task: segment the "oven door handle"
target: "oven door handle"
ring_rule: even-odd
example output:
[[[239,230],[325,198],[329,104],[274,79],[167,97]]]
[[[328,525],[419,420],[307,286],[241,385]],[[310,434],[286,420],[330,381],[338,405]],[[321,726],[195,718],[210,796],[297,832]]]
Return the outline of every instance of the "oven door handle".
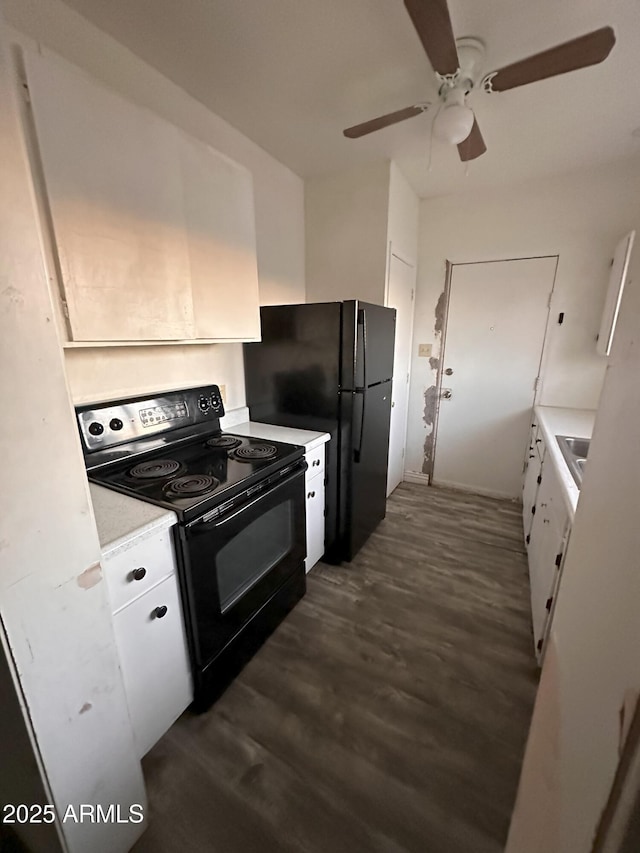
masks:
[[[294,473],[279,481],[269,488],[261,492],[254,498],[248,502],[243,504],[228,515],[216,518],[210,521],[197,520],[187,525],[188,528],[195,529],[199,532],[214,530],[222,527],[249,509],[253,507],[260,501],[266,497],[272,495],[298,478],[304,476],[308,467],[305,461]]]

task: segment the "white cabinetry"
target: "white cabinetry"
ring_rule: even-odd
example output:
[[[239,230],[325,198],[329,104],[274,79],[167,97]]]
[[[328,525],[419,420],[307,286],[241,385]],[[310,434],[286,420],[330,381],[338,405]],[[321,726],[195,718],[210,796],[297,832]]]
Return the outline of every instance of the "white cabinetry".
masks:
[[[325,540],[325,488],[324,484],[325,472],[325,444],[306,453],[305,457],[308,467],[305,477],[307,554],[305,562],[305,570],[307,574],[313,566],[320,560],[324,552]]]
[[[631,231],[618,243],[612,261],[608,287],[596,347],[597,353],[607,357],[610,353],[624,288],[627,280],[631,254],[635,237],[635,231]]]
[[[103,562],[112,609],[116,640],[138,755],[142,758],[192,701],[192,685],[170,528],[166,528],[131,540],[112,554],[106,553]]]
[[[28,84],[53,231],[53,245],[72,341],[88,343],[194,340],[259,340],[259,303],[252,176],[247,170],[157,116],[106,89],[69,64],[51,56],[28,55]]]
[[[540,660],[542,655],[553,601],[570,527],[569,514],[564,501],[561,484],[555,467],[545,461],[542,467],[541,480],[535,500],[533,518],[529,536],[529,546],[528,555],[533,629],[536,654]]]
[[[523,526],[526,546],[529,546],[531,528],[535,511],[536,497],[542,477],[542,470],[545,453],[545,446],[541,428],[537,422],[532,422],[525,463],[525,472],[523,484]]]

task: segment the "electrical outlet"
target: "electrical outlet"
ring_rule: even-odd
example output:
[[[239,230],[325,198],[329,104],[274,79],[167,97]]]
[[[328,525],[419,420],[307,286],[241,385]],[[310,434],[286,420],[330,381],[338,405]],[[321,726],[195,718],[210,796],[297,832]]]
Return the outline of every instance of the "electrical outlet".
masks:
[[[222,399],[224,405],[226,406],[227,404],[226,389],[226,385],[219,385],[220,392]]]
[[[420,357],[425,357],[429,358],[432,354],[432,344],[419,344],[419,348],[418,355]]]

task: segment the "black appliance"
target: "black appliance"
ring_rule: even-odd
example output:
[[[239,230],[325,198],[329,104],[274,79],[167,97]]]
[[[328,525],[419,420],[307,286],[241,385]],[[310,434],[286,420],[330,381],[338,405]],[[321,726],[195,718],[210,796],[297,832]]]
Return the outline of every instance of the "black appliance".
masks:
[[[89,479],[98,484],[175,511],[178,518],[174,533],[185,622],[193,673],[196,710],[208,707],[306,591],[304,564],[306,555],[304,482],[306,466],[303,447],[221,433],[219,419],[225,414],[218,386],[209,386],[75,408]]]
[[[327,454],[325,560],[334,563],[351,560],[385,515],[388,450],[396,311],[391,309],[358,301],[261,307],[262,342],[244,344],[244,353],[247,399],[252,421],[325,431],[331,435]]]

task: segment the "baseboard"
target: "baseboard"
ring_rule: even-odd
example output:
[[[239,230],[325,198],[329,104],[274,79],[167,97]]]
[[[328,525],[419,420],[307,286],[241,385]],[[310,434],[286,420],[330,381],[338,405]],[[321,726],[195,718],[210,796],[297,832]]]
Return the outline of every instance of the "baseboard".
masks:
[[[423,485],[429,485],[429,477],[428,475],[416,472],[411,472],[405,471],[403,475],[403,481]]]
[[[454,490],[470,494],[474,494],[488,497],[516,502],[521,501],[520,497],[514,497],[513,495],[480,487],[461,484],[453,482],[439,481],[437,482],[432,482],[431,485],[436,488],[442,488]]]

